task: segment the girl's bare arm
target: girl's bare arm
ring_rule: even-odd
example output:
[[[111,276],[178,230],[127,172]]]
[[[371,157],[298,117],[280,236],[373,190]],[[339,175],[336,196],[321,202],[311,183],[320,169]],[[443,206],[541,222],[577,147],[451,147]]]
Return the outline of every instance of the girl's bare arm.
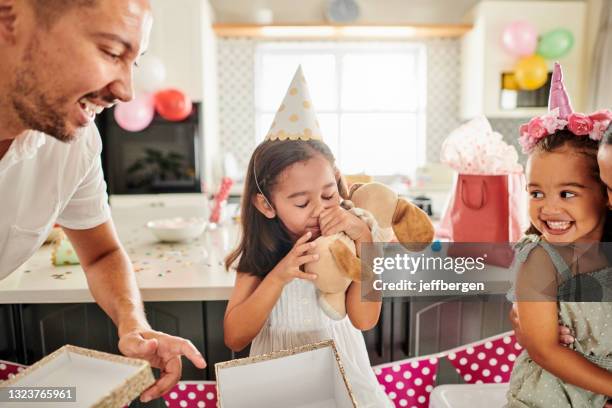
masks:
[[[236,278],[236,282],[225,313],[224,322],[224,340],[226,345],[234,351],[239,351],[245,348],[261,330],[282,292],[283,285],[268,276],[264,279],[244,273],[238,272]]]
[[[241,272],[237,273],[235,285],[226,310],[224,321],[224,341],[229,348],[235,351],[239,351],[246,347],[261,330],[274,306],[278,300],[285,285],[297,278],[311,280],[316,279],[316,275],[301,271],[300,267],[305,264],[318,261],[318,255],[307,253],[315,247],[314,242],[307,242],[312,233],[308,232],[298,239],[290,251],[263,279]]]

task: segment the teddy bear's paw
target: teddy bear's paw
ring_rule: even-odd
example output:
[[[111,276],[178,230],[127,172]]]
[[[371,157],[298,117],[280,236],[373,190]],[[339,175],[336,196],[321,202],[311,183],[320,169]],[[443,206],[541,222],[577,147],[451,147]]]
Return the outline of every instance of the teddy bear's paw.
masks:
[[[350,250],[342,241],[336,240],[331,244],[329,249],[336,264],[343,274],[354,281],[361,281],[361,263],[359,258],[353,253]]]
[[[392,223],[393,229],[398,240],[403,246],[412,251],[420,251],[427,247],[427,245],[433,241],[434,235],[434,228],[432,222],[424,211],[404,199],[399,199],[392,219]]]

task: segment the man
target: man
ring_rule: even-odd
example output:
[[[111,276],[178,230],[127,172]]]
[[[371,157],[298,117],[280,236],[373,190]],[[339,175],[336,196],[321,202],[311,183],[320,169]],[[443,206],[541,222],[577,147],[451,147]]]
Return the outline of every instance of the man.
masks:
[[[205,368],[205,360],[190,341],[152,330],[145,317],[142,302],[130,261],[118,240],[110,215],[100,161],[101,142],[93,121],[95,114],[119,101],[129,101],[133,98],[132,81],[133,67],[146,48],[152,22],[152,14],[147,0],[0,0],[0,280],[12,272],[36,251],[55,222],[61,225],[76,249],[95,300],[117,325],[119,337],[119,350],[125,355],[145,359],[163,371],[160,379],[141,395],[141,401],[147,402],[167,392],[180,379],[182,354],[200,368]]]

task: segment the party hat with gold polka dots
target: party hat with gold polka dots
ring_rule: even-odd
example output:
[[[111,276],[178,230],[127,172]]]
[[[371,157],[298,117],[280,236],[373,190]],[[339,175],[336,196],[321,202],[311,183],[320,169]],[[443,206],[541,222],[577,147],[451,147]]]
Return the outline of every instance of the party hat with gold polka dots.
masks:
[[[300,65],[297,69],[281,105],[277,111],[270,129],[265,138],[266,141],[281,140],[322,140],[321,130],[318,123],[306,81]]]

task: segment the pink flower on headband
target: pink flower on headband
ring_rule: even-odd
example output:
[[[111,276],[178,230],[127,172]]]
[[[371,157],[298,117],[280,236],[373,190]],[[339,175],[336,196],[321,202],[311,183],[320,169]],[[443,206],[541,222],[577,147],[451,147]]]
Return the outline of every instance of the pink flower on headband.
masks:
[[[532,118],[529,123],[521,125],[519,130],[520,134],[519,141],[522,147],[524,153],[530,153],[540,139],[559,130],[564,128],[567,124],[567,121],[559,118],[559,108],[556,108],[547,114],[537,117]]]
[[[547,134],[547,130],[543,120],[539,116],[531,120],[528,124],[528,131],[530,138],[538,140],[545,136]]]
[[[598,141],[602,139],[603,135],[612,122],[612,112],[606,109],[597,111],[589,115],[573,112],[569,115],[567,120],[559,118],[559,109],[555,108],[545,115],[533,118],[526,124],[521,125],[519,131],[520,135],[519,140],[524,153],[530,153],[538,142],[542,138],[552,134],[566,127],[571,132],[577,136],[587,136],[593,140]]]
[[[530,153],[535,146],[536,142],[532,139],[529,136],[527,132],[523,132],[519,138],[519,143],[522,147],[522,151],[526,154]],[[528,125],[523,125],[526,126]]]
[[[593,130],[589,133],[589,136],[592,140],[599,141],[601,140],[610,123],[610,121],[607,121],[603,122],[594,122]]]
[[[589,133],[589,137],[593,140],[599,141],[602,139],[603,135],[609,126],[612,121],[612,112],[606,109],[593,112],[589,117],[593,122],[593,128]]]
[[[540,139],[547,135],[547,130],[544,121],[541,117],[535,117],[529,121],[529,123],[521,125],[520,130],[521,135],[519,141],[525,153],[530,152]]]
[[[588,135],[594,128],[594,122],[589,116],[579,113],[571,113],[568,118],[568,123],[567,128],[573,133],[578,136],[584,136]]]
[[[612,112],[606,109],[602,109],[591,114],[588,116],[594,121],[611,121],[612,119]]]

